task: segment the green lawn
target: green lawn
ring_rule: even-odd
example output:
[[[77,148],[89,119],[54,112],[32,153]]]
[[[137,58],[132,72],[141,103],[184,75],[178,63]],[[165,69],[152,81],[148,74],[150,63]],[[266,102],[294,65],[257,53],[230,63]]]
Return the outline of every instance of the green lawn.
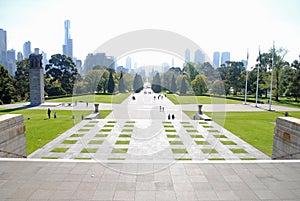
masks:
[[[167,98],[173,102],[175,104],[227,104],[239,104],[244,103],[241,101],[233,100],[229,99],[219,98],[207,96],[179,96],[172,94],[167,94]]]
[[[273,136],[276,118],[280,116],[284,116],[283,112],[276,112],[265,111],[261,112],[227,112],[225,119],[224,127],[231,132],[245,141],[258,149],[269,156],[272,156],[273,140]],[[300,118],[300,112],[289,112],[290,116],[297,117],[295,118]],[[196,111],[185,111],[186,114],[192,119]],[[213,119],[215,122],[223,126],[223,119]],[[210,116],[213,114],[207,112],[206,115]]]
[[[45,145],[64,132],[72,127],[81,120],[81,116],[76,116],[76,112],[81,115],[82,114],[85,116],[91,113],[93,111],[82,111],[62,110],[52,110],[53,114],[55,112],[57,113],[57,117],[55,120],[54,118],[48,119],[47,114],[46,107],[45,110],[21,109],[0,109],[0,115],[11,113],[14,114],[23,114],[25,120],[24,121],[26,128],[26,143],[27,155],[31,154],[31,153]],[[101,111],[103,119],[112,111],[108,110],[104,110],[106,111]],[[72,115],[75,115],[75,120],[72,120]]]
[[[110,103],[119,104],[123,102],[126,98],[130,96],[130,93],[121,93],[116,95],[102,94],[89,95],[81,96],[77,96],[64,98],[60,98],[47,100],[47,102],[76,102],[74,101],[83,102],[89,102],[106,103]]]

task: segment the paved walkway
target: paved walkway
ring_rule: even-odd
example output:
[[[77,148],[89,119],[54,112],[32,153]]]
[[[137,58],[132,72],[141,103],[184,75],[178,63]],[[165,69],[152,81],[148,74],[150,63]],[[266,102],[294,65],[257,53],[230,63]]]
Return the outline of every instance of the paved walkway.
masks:
[[[0,159],[0,200],[7,201],[33,200],[46,201],[58,200],[81,201],[94,200],[117,201],[175,201],[226,200],[230,201],[237,200],[244,200],[253,201],[258,200],[281,201],[296,201],[300,200],[300,163],[291,161],[287,162],[280,161],[256,162],[225,162],[221,163],[213,162],[198,163],[178,162],[170,164],[166,163],[116,163],[78,162],[51,160],[36,161],[31,159],[22,160]]]
[[[112,106],[113,111],[106,119],[96,120],[84,120],[57,138],[29,156],[31,158],[79,159],[83,159],[100,161],[125,160],[126,162],[147,161],[202,160],[238,160],[269,159],[269,157],[234,135],[214,122],[209,122],[190,120],[183,112],[181,107],[172,103],[172,102],[158,94],[141,92],[130,97],[121,104]],[[173,116],[174,114],[175,119],[169,118]]]

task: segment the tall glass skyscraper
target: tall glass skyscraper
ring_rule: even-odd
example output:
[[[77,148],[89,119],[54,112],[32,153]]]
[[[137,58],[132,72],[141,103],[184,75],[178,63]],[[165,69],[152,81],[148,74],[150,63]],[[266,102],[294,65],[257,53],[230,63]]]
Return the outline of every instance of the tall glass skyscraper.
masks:
[[[24,43],[23,48],[23,54],[24,58],[29,58],[29,56],[31,53],[31,43],[32,42],[28,41]]]
[[[64,40],[65,44],[62,46],[63,50],[63,54],[72,58],[73,58],[73,41],[70,36],[70,22],[69,20],[65,20],[64,22],[65,34],[65,42]]]
[[[220,65],[220,52],[214,52],[213,55],[213,66],[214,68],[218,68]]]
[[[221,60],[221,64],[226,64],[226,61],[230,61],[230,52],[222,52]]]
[[[6,31],[2,29],[0,29],[0,65],[1,63],[4,67],[6,65],[7,57],[7,40]]]
[[[186,65],[189,61],[190,63],[190,50],[188,49],[186,49],[185,54],[185,63]]]

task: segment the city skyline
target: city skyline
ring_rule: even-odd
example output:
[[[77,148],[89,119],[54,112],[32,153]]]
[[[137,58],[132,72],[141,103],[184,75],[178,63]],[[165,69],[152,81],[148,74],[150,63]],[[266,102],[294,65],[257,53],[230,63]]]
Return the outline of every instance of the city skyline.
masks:
[[[0,4],[0,10],[1,28],[7,31],[7,50],[13,49],[17,52],[22,51],[22,45],[27,41],[31,41],[32,47],[38,47],[50,56],[56,53],[62,53],[61,46],[64,42],[65,31],[63,27],[64,21],[68,19],[72,22],[73,57],[83,60],[88,53],[93,53],[96,48],[112,38],[127,32],[144,29],[156,29],[167,30],[177,33],[190,39],[197,43],[213,62],[213,52],[231,52],[231,60],[238,61],[245,59],[249,48],[249,59],[254,61],[258,55],[258,47],[260,46],[262,52],[268,52],[274,39],[276,47],[283,47],[289,51],[285,58],[290,62],[299,58],[300,50],[300,27],[300,15],[297,9],[300,5],[300,1],[292,0],[287,1],[279,0],[266,0],[238,1],[234,0],[220,1],[216,0],[210,1],[190,1],[180,2],[166,1],[162,2],[158,1],[148,2],[130,1],[136,6],[130,7],[127,3],[120,1],[115,2],[105,1],[70,1],[66,0],[62,1],[53,0],[37,1],[30,0],[26,1],[17,0],[13,1],[3,0]],[[161,13],[168,5],[172,5],[172,12],[176,15],[152,15],[153,9]],[[96,10],[100,7],[113,7],[115,12],[110,14],[108,9]],[[192,19],[201,19],[201,23],[195,27]],[[133,59],[133,63],[144,64]],[[160,64],[167,61],[161,61]],[[118,62],[119,65],[125,65]]]

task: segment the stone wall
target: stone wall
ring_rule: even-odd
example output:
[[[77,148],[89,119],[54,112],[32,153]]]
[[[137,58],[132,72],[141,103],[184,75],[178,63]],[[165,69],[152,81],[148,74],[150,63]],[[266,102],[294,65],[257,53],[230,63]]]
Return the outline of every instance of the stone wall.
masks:
[[[0,116],[0,157],[11,158],[15,158],[26,157],[26,141],[25,128],[23,115],[19,114],[7,114]]]
[[[274,130],[274,138],[273,149],[272,158],[275,159],[300,159],[300,119],[295,118],[291,117],[278,117],[276,121],[276,126]]]

